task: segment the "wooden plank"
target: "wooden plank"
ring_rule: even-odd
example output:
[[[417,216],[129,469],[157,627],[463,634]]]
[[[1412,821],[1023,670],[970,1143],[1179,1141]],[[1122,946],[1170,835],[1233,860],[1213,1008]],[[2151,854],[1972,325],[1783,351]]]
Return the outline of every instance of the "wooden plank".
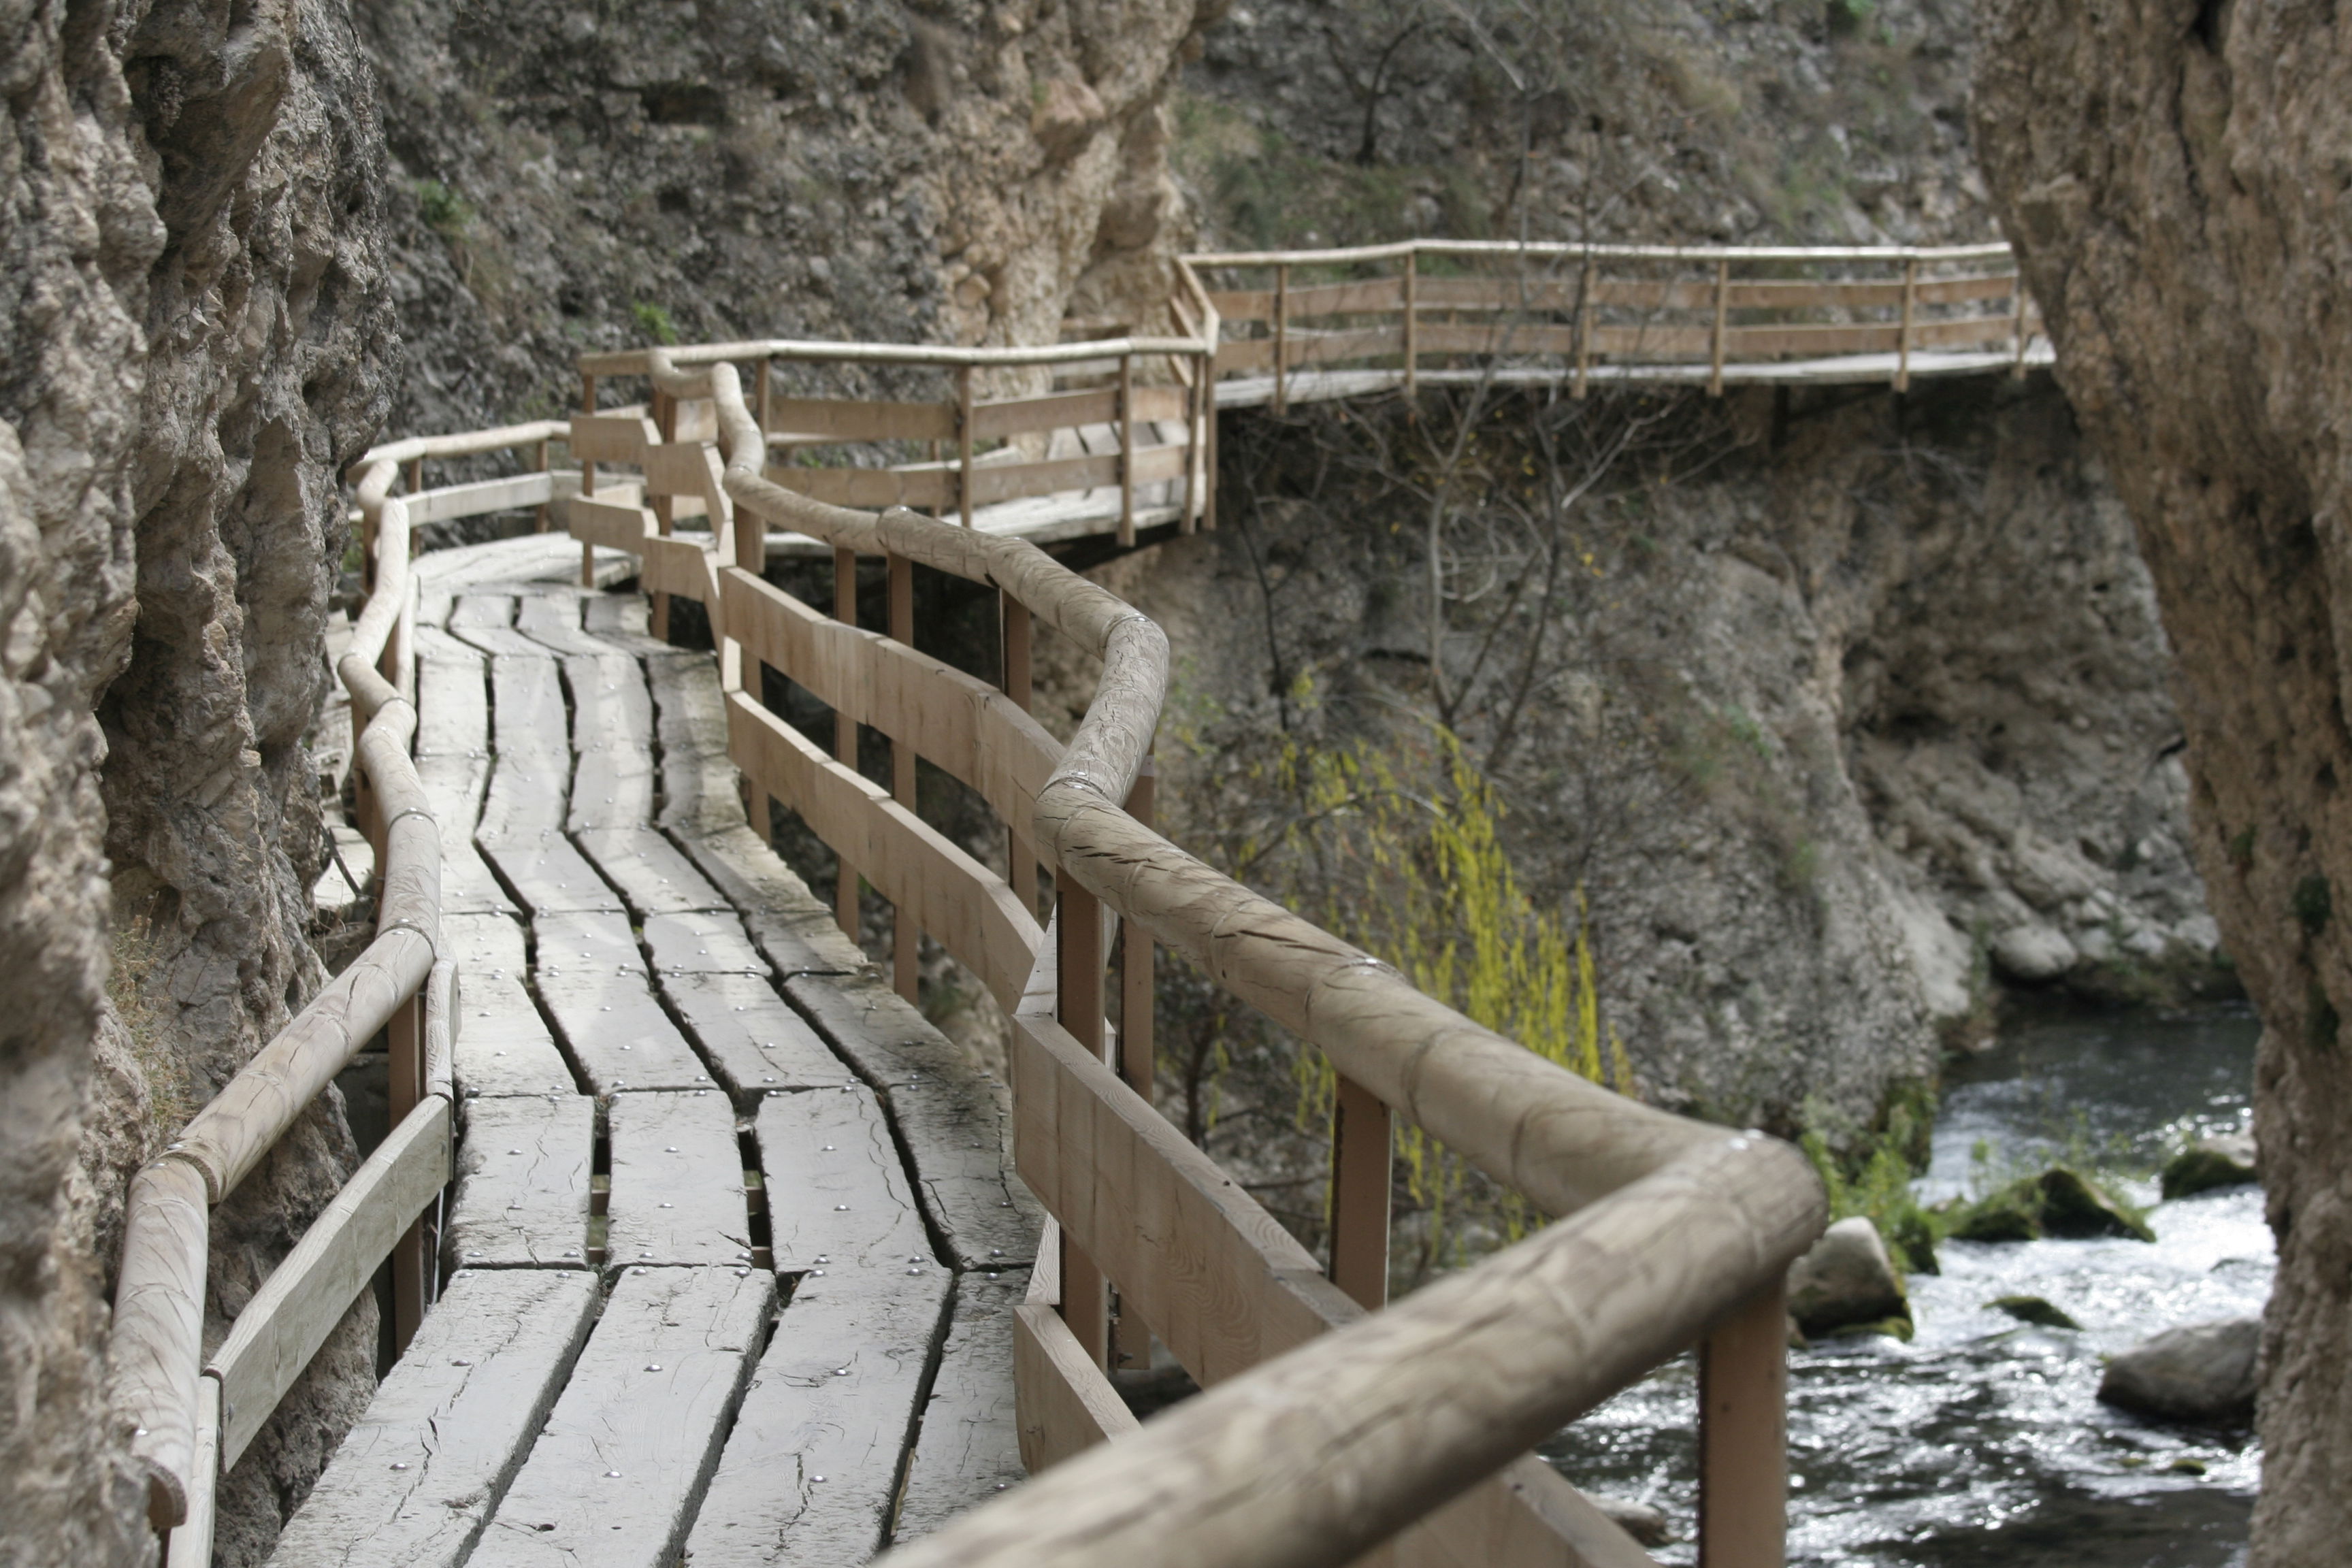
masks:
[[[1973,316],[1946,321],[1915,322],[1911,330],[1911,340],[1915,349],[2005,345],[2014,337],[2014,319],[2007,314],[1997,316]]]
[[[456,1161],[457,1184],[444,1235],[445,1257],[454,1268],[586,1268],[594,1118],[593,1100],[571,1094],[467,1100],[462,1113],[463,1136]]]
[[[762,1270],[634,1268],[620,1275],[599,1321],[531,1451],[467,1563],[474,1568],[669,1568],[676,1561],[761,1345],[774,1290],[772,1276]]]
[[[1025,1303],[1014,1309],[1014,1352],[1020,1449],[1025,1468],[1034,1475],[1092,1446],[1135,1431],[1139,1425],[1054,1306]]]
[[[575,459],[587,463],[637,463],[645,447],[657,443],[660,438],[652,420],[641,415],[608,414],[574,416],[570,423],[569,445]]]
[[[1733,359],[1749,360],[1782,354],[1827,355],[1891,352],[1900,345],[1900,329],[1896,325],[1863,325],[1742,327],[1729,329],[1725,332],[1727,354]]]
[[[918,403],[862,400],[778,398],[772,402],[767,429],[777,437],[832,442],[861,442],[899,439],[948,441],[955,439],[954,405],[941,403]]]
[[[458,982],[459,1028],[454,1044],[454,1073],[459,1093],[468,1099],[572,1093],[576,1089],[572,1070],[556,1047],[552,1035],[524,986],[520,973],[463,970]]]
[[[724,898],[667,838],[653,827],[638,826],[582,830],[577,836],[578,844],[602,875],[617,889],[632,912],[641,918],[698,910],[724,910],[730,907]]]
[[[221,1381],[224,1401],[223,1469],[234,1466],[401,1237],[448,1180],[451,1147],[449,1104],[437,1097],[426,1097],[391,1133],[353,1175],[239,1314],[205,1371]]]
[[[764,476],[772,482],[800,494],[831,504],[880,510],[898,505],[932,512],[953,505],[954,474],[945,469],[805,468],[784,464],[770,464]]]
[[[551,913],[533,920],[533,933],[536,941],[535,973],[541,979],[564,974],[598,974],[631,976],[642,981],[647,971],[635,934],[626,915],[613,912],[580,911]]]
[[[601,1097],[624,1089],[699,1089],[712,1085],[708,1071],[638,974],[596,973],[572,970],[552,974],[542,969],[538,979],[538,994],[592,1091]]]
[[[1657,1568],[1654,1560],[1543,1459],[1528,1454],[1399,1533],[1386,1548],[1392,1568],[1483,1568],[1500,1563],[1546,1568]]]
[[[632,500],[608,500],[602,495],[575,497],[566,506],[566,526],[572,538],[585,544],[623,551],[634,554],[642,553],[645,540],[658,531],[653,513]]]
[[[538,843],[562,832],[572,766],[570,757],[535,751],[502,752],[495,758],[476,835],[485,848]]]
[[[804,1019],[785,1003],[763,974],[722,973],[663,974],[658,986],[722,1086],[739,1098],[803,1089],[835,1089],[853,1080],[853,1075]]]
[[[551,472],[529,472],[523,474],[438,488],[404,500],[412,526],[534,507],[557,498],[562,492],[558,476]],[[576,485],[577,476],[566,476]]]
[[[510,623],[513,601],[509,595],[466,595],[459,596],[448,626],[451,636],[496,659],[500,658],[534,661],[551,658],[549,650],[515,630]],[[467,611],[478,603],[483,607],[478,616],[468,616]],[[502,614],[509,618],[496,618]]]
[[[1005,1086],[986,1074],[877,978],[864,976],[796,976],[785,982],[786,994],[832,1047],[880,1092],[911,1160],[918,1200],[959,1268],[980,1268],[1032,1261],[1041,1216],[1026,1190],[1012,1177],[1005,1152],[1011,1110]]]
[[[705,604],[716,601],[716,566],[711,557],[709,535],[690,534],[668,539],[648,539],[644,542],[640,585],[646,593],[676,593]]]
[[[420,625],[414,633],[416,656],[418,727],[414,752],[420,757],[441,754],[473,755],[489,751],[489,708],[483,656],[476,649],[438,628]]]
[[[1630,327],[1597,325],[1590,332],[1593,352],[1629,359],[1706,354],[1711,344],[1711,328],[1647,325]],[[1435,331],[1462,334],[1461,340],[1448,345],[1453,352],[1486,353],[1484,343],[1470,341],[1470,335],[1481,330],[1464,328],[1423,328],[1424,338]]]
[[[1095,389],[977,405],[973,416],[973,436],[976,440],[1000,439],[1016,434],[1112,419],[1116,415],[1117,394],[1108,389]]]
[[[572,590],[519,596],[515,624],[516,629],[558,657],[616,654],[615,650],[582,629],[583,605],[586,602],[585,591]]]
[[[538,1434],[592,1322],[599,1294],[593,1275],[566,1271],[462,1270],[452,1279],[403,1358],[395,1363],[299,1510],[279,1535],[268,1562],[285,1568],[454,1568],[464,1562]]]
[[[658,824],[688,837],[738,826],[745,821],[734,768],[727,754],[728,738],[724,703],[713,660],[704,656],[674,653],[647,658],[646,670],[656,714],[656,734],[661,745],[663,803]]]
[[[642,595],[633,593],[594,595],[583,600],[583,629],[616,649],[640,657],[652,655],[673,656],[678,651],[650,637],[648,631],[649,606]]]
[[[586,911],[619,911],[623,907],[617,896],[600,879],[577,850],[559,835],[540,838],[509,840],[491,837],[486,826],[480,838],[482,852],[528,911],[535,915]]]
[[[743,916],[753,941],[779,975],[853,973],[867,965],[866,956],[838,930],[830,912],[767,846],[744,826],[678,841],[696,866]]]
[[[893,1542],[903,1543],[930,1534],[959,1514],[990,1500],[1026,1479],[1019,1447],[1019,1426],[1013,1386],[1013,1312],[1026,1289],[1026,1269],[1006,1269],[1000,1273],[969,1272],[958,1276],[950,1324],[908,1463],[904,1491],[893,1529]]]
[[[918,1279],[864,1279],[843,1272],[801,1278],[753,1378],[687,1545],[693,1568],[768,1568],[863,1563],[881,1549],[898,1489],[898,1460],[919,1413],[927,1367],[951,1299],[952,1277],[932,1269]]]
[[[750,973],[766,977],[770,967],[747,937],[741,921],[730,910],[679,912],[648,917],[642,930],[653,969],[665,975],[689,973]]]
[[[615,1266],[749,1264],[751,1246],[743,1178],[745,1169],[731,1105],[723,1093],[699,1089],[669,1092],[629,1092],[614,1096],[606,1113],[612,1167],[607,1209],[607,1257]]]
[[[1787,1483],[1786,1383],[1787,1315],[1783,1284],[1776,1280],[1729,1314],[1702,1341],[1699,1373],[1699,1535],[1709,1568],[1777,1568],[1784,1562]]]
[[[630,826],[646,822],[652,816],[655,788],[652,704],[637,661],[615,651],[593,656],[572,655],[563,660],[564,681],[572,696],[572,734],[575,763],[567,826],[572,831]]]
[[[223,1421],[221,1384],[210,1376],[197,1380],[194,1421],[195,1444],[187,1518],[172,1530],[163,1555],[163,1568],[212,1568],[217,1513],[217,1488],[222,1470],[219,1449]]]
[[[1576,351],[1578,335],[1573,328],[1520,321],[1489,326],[1456,325],[1423,322],[1417,331],[1419,351],[1423,354],[1452,353],[1570,354]],[[1687,337],[1690,352],[1705,353],[1712,340],[1708,329],[1703,327],[1675,330],[1643,329],[1641,338],[1645,342],[1663,347],[1670,340],[1678,350]],[[1610,343],[1609,329],[1596,329],[1592,335],[1595,348],[1607,351]]]
[[[866,1277],[877,1289],[894,1289],[911,1269],[926,1275],[939,1272],[887,1118],[873,1091],[863,1084],[845,1083],[837,1089],[768,1094],[760,1103],[755,1131],[768,1200],[775,1268],[783,1274],[823,1270],[824,1278]]]

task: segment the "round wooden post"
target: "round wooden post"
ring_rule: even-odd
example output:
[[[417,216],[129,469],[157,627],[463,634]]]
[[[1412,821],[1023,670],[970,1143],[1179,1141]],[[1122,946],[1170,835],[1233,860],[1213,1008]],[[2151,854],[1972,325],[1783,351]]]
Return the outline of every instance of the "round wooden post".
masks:
[[[677,425],[677,399],[656,389],[652,396],[653,411],[660,441],[667,446],[675,440]],[[670,594],[664,590],[651,595],[650,634],[658,640],[668,641],[669,635]],[[650,505],[655,516],[658,535],[667,538],[673,534],[675,499],[667,494],[651,497]]]
[[[2027,353],[2031,335],[2028,318],[2031,302],[2024,287],[2021,268],[2013,275],[2015,356],[2012,374],[2015,378],[2023,379],[2027,373]]]
[[[1738,1308],[1710,1332],[1701,1345],[1699,1402],[1699,1562],[1702,1568],[1783,1568],[1786,1529],[1786,1433],[1785,1408],[1787,1321],[1783,1285],[1777,1280]]]
[[[389,1077],[388,1107],[390,1126],[398,1128],[421,1100],[425,1089],[425,1000],[421,992],[399,1006],[386,1026]],[[404,1352],[424,1316],[427,1277],[427,1260],[424,1241],[424,1221],[420,1215],[394,1245],[392,1255],[394,1344],[397,1351]]]
[[[1101,904],[1095,895],[1066,877],[1058,879],[1055,923],[1058,1020],[1083,1048],[1099,1058],[1104,1048],[1103,1007],[1104,954]],[[1061,1276],[1063,1285],[1061,1311],[1072,1332],[1095,1365],[1106,1365],[1110,1349],[1107,1281],[1090,1258],[1071,1240],[1066,1230],[1062,1233]]]

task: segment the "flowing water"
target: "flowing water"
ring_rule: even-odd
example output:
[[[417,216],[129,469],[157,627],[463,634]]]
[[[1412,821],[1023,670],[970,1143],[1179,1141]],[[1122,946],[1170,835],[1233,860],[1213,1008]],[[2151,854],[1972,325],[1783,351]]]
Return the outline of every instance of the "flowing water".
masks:
[[[2102,1356],[2175,1324],[2259,1312],[2269,1289],[2273,1254],[2258,1189],[2240,1186],[2160,1205],[2153,1181],[2116,1183],[2148,1213],[2158,1240],[1943,1245],[1940,1275],[1910,1278],[1916,1338],[1837,1341],[1790,1354],[1790,1564],[1832,1568],[2221,1568],[2242,1561],[2260,1453],[2244,1434],[2150,1426],[2095,1402]],[[2257,1027],[2250,1014],[2231,1009],[2178,1018],[2073,1019],[2015,1026],[1993,1049],[1949,1072],[1921,1196],[1930,1202],[2064,1156],[2151,1171],[2186,1133],[2244,1128]],[[1663,1508],[1678,1540],[1654,1554],[1669,1564],[1693,1561],[1695,1367],[1687,1357],[1664,1368],[1563,1433],[1543,1450],[1580,1486]],[[2009,1295],[2040,1295],[2084,1325],[2079,1332],[2022,1326],[1985,1304]]]

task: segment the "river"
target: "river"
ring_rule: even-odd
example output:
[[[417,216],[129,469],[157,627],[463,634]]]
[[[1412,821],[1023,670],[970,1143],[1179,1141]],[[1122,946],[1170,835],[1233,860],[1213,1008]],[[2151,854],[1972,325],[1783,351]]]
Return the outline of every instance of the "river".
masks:
[[[2118,1183],[2149,1215],[2158,1240],[1943,1244],[1940,1274],[1909,1279],[1916,1334],[1910,1344],[1882,1337],[1831,1342],[1790,1354],[1790,1564],[1814,1568],[2220,1568],[2242,1562],[2260,1457],[2248,1436],[2147,1425],[2095,1401],[2102,1356],[2175,1324],[2258,1312],[2270,1287],[2273,1253],[2258,1188],[2241,1186],[2159,1205],[2153,1181]],[[1964,1192],[2000,1169],[2034,1169],[2055,1153],[2095,1152],[2116,1165],[2152,1170],[2183,1133],[2245,1127],[2257,1026],[2249,1012],[2229,1008],[2184,1016],[2048,1019],[2011,1026],[1994,1047],[1948,1071],[1922,1197]],[[1676,1540],[1654,1554],[1667,1564],[1693,1562],[1695,1363],[1685,1356],[1612,1401],[1543,1448],[1580,1487],[1646,1501],[1665,1510]],[[2084,1325],[2079,1332],[2022,1326],[1985,1303],[2010,1295],[2040,1295]]]

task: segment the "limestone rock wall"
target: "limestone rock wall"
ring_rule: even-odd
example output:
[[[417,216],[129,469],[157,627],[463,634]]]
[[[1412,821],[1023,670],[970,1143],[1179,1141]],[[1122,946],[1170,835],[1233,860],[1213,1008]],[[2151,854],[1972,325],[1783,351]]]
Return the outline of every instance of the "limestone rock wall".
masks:
[[[0,16],[0,77],[9,94],[0,229],[0,1320],[9,1324],[0,1384],[0,1558],[28,1563],[130,1563],[143,1550],[142,1494],[125,1468],[104,1403],[101,1352],[124,1180],[307,996],[321,976],[305,936],[318,839],[317,784],[300,744],[325,679],[319,655],[331,572],[345,543],[334,476],[375,434],[396,349],[378,247],[381,165],[371,86],[340,0],[278,0],[230,11],[184,0],[14,8]],[[220,1562],[254,1562],[362,1401],[373,1375],[373,1310],[363,1303],[225,1489]],[[216,1216],[207,1332],[217,1335],[341,1182],[353,1156],[338,1103],[316,1110]]]
[[[2352,774],[2346,617],[2352,610],[2351,336],[2345,331],[2352,289],[2352,12],[2337,6],[2137,0],[2083,5],[2051,0],[1995,0],[1982,9],[1975,126],[1980,159],[2058,345],[2058,376],[2133,512],[2179,660],[2196,853],[2222,933],[2266,1022],[2255,1084],[2255,1122],[2280,1263],[2265,1321],[2260,1427],[2265,1461],[2251,1562],[2262,1568],[2335,1563],[2352,1527],[2352,1084],[2343,1069],[2342,1016],[2352,1012],[2352,938],[2337,903],[2352,887],[2352,833],[2341,782]]]
[[[588,6],[549,0],[462,5],[447,0],[396,0],[362,8],[382,82],[392,160],[394,277],[414,362],[392,422],[400,433],[460,428],[568,409],[581,350],[780,336],[957,343],[1054,342],[1066,312],[1133,321],[1164,299],[1181,219],[1164,161],[1164,97],[1178,59],[1212,7],[1193,0],[810,5],[786,0]]]

